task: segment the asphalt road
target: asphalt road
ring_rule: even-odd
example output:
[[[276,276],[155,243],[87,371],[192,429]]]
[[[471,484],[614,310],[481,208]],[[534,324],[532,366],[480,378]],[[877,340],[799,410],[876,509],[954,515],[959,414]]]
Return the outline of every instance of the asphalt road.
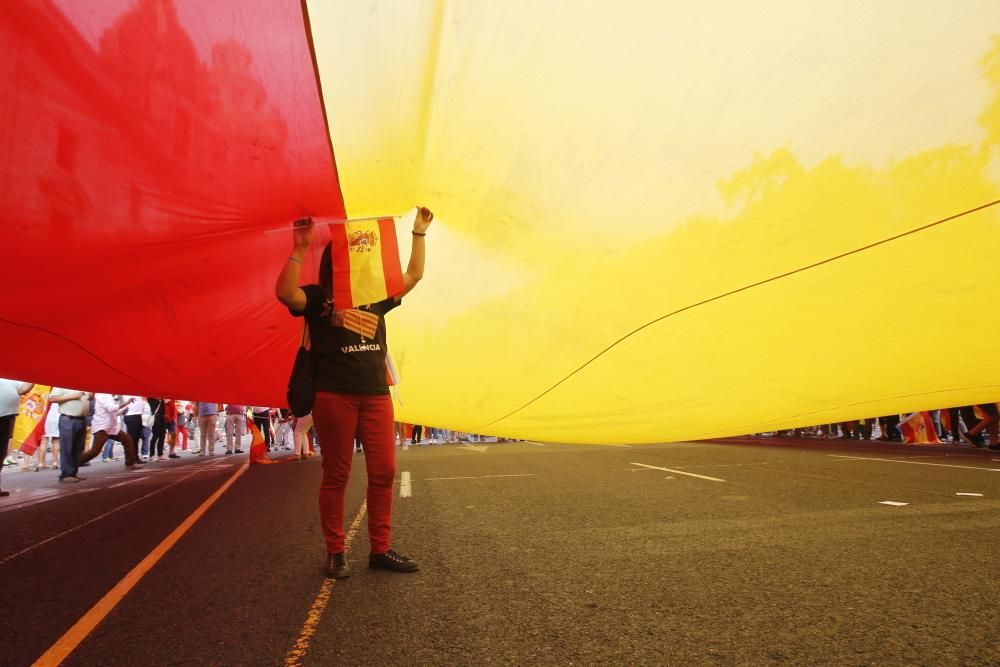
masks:
[[[368,546],[364,520],[347,556],[355,575],[330,586],[322,578],[323,551],[316,506],[319,460],[249,468],[83,640],[65,662],[72,665],[280,665],[299,640],[298,664],[636,664],[983,665],[1000,663],[1000,586],[995,575],[1000,549],[1000,453],[956,448],[811,441],[733,441],[623,447],[520,443],[421,447],[398,452],[398,480],[409,481],[394,502],[394,545],[421,563],[420,573],[408,575],[366,570]],[[40,473],[4,474],[4,486],[15,492],[0,504],[0,577],[6,633],[0,645],[0,665],[30,665],[245,462],[245,457],[187,458],[129,477],[113,463],[87,468],[91,478],[60,497],[39,499],[52,480],[18,483]],[[348,523],[357,515],[364,496],[363,456],[358,454],[346,505]],[[319,593],[330,594],[325,607],[313,613],[314,633],[302,632]]]

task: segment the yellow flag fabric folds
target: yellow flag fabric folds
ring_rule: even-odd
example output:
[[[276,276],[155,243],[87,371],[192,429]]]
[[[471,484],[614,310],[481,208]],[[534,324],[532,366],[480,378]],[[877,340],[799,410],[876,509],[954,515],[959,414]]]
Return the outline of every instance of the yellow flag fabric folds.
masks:
[[[764,12],[754,3],[552,2],[312,2],[308,4],[332,140],[348,216],[366,216],[423,204],[435,210],[424,282],[389,319],[390,346],[403,377],[401,418],[471,431],[580,442],[639,442],[719,436],[998,400],[1000,396],[1000,357],[995,350],[1000,286],[994,263],[1000,252],[1000,2],[772,2]],[[902,315],[899,304],[920,304],[920,318]]]

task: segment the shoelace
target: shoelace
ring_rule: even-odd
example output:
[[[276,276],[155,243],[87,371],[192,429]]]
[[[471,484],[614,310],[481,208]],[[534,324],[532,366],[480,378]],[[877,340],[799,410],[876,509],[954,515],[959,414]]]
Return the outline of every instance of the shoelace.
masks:
[[[388,550],[385,554],[387,558],[401,564],[409,560],[409,559],[398,554],[392,550]]]

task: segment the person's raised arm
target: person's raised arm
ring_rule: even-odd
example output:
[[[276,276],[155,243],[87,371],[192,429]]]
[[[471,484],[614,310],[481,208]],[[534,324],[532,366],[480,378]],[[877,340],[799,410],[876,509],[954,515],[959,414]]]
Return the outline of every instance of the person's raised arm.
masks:
[[[304,218],[294,222],[293,239],[293,248],[278,277],[275,288],[276,297],[281,303],[297,313],[303,311],[306,305],[306,295],[299,286],[302,266],[305,257],[313,238],[315,223],[311,218]]]
[[[425,258],[425,236],[433,218],[433,213],[425,207],[418,207],[412,234],[412,242],[410,258],[406,271],[403,275],[404,290],[397,299],[409,293],[423,277]]]

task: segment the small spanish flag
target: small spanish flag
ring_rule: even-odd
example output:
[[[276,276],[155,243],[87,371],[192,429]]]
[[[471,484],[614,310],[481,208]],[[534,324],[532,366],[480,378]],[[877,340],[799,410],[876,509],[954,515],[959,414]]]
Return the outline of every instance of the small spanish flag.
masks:
[[[902,419],[898,427],[903,437],[904,443],[917,444],[941,444],[940,440],[938,439],[934,424],[928,412],[915,412]]]
[[[401,293],[404,288],[394,218],[389,217],[376,220],[352,222],[331,226],[331,251],[333,270],[333,299],[337,309],[347,309],[378,302]]]
[[[49,408],[48,397],[51,390],[50,386],[36,384],[32,389],[20,397],[19,412],[15,421],[12,437],[15,449],[28,456],[34,453],[44,434],[45,423]]]

